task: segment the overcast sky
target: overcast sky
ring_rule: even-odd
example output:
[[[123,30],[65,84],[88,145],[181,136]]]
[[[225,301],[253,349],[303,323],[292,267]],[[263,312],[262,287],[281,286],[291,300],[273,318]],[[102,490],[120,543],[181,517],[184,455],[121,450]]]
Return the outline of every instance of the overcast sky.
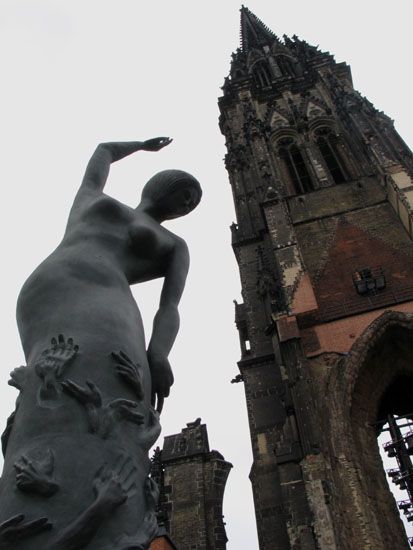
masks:
[[[257,550],[251,490],[248,478],[251,454],[242,384],[230,385],[240,354],[233,318],[233,298],[240,299],[239,277],[230,244],[229,226],[234,219],[230,188],[222,160],[225,154],[224,141],[218,129],[217,97],[229,69],[230,55],[239,45],[239,2],[234,0],[209,1],[73,0],[0,0],[0,149],[2,160],[0,167],[3,202],[1,221],[1,249],[2,253],[1,318],[3,357],[0,411],[3,422],[14,407],[16,390],[7,386],[8,372],[24,362],[15,322],[15,303],[20,287],[34,268],[54,249],[62,237],[69,209],[89,157],[99,141],[144,139],[160,135],[174,137],[173,144],[157,154],[141,152],[113,166],[106,192],[129,205],[137,205],[143,183],[156,171],[176,167],[193,173],[203,185],[204,197],[198,209],[186,217],[167,224],[187,241],[191,252],[191,270],[181,308],[182,327],[171,357],[176,381],[162,417],[163,435],[174,433],[199,416],[208,426],[211,447],[220,451],[234,466],[228,481],[224,509],[230,550]],[[355,88],[393,118],[402,137],[412,146],[413,134],[410,112],[412,89],[411,52],[412,3],[408,0],[296,0],[292,2],[252,0],[246,5],[280,36],[295,34],[351,65]],[[159,295],[160,282],[139,286],[134,292],[149,332]]]

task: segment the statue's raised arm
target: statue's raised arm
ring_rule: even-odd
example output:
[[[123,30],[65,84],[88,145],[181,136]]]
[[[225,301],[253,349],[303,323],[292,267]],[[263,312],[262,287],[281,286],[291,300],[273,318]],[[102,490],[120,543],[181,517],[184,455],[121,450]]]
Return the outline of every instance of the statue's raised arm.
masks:
[[[93,154],[87,166],[84,177],[82,181],[81,187],[98,191],[102,191],[106,183],[110,167],[112,163],[141,150],[148,151],[158,151],[171,143],[172,139],[165,137],[160,137],[147,140],[143,142],[138,141],[120,142],[112,142],[100,143]]]

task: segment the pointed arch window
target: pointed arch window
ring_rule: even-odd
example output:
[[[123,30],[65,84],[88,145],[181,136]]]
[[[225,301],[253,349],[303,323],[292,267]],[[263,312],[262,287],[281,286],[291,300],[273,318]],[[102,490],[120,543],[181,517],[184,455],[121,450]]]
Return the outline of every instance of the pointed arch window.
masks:
[[[295,72],[293,64],[291,60],[291,59],[284,55],[279,55],[276,59],[279,69],[283,76],[288,76],[292,77],[295,76]]]
[[[314,190],[313,183],[302,154],[295,142],[290,138],[286,138],[280,142],[279,155],[283,161],[293,184],[296,194],[302,194]]]
[[[255,82],[258,87],[267,87],[271,85],[271,75],[269,67],[266,61],[262,60],[255,64],[253,70],[253,74]]]
[[[316,142],[325,163],[333,179],[336,184],[345,182],[346,180],[345,171],[338,150],[336,137],[335,137],[331,128],[322,127],[316,130]]]

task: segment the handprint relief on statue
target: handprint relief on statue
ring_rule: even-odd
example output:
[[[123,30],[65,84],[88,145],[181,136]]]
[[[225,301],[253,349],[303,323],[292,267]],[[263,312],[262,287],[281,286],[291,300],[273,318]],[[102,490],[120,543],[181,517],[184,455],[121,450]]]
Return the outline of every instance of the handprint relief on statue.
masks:
[[[95,498],[91,505],[64,530],[58,538],[52,544],[49,550],[76,550],[84,547],[88,545],[95,535],[102,523],[110,517],[110,513],[116,508],[125,503],[127,499],[133,496],[136,491],[136,468],[130,458],[120,454],[113,468],[105,464],[100,467],[95,476],[93,483],[93,490]]]
[[[65,341],[64,335],[60,334],[57,339],[52,337],[50,348],[44,350],[40,357],[34,366],[36,374],[41,378],[42,384],[39,390],[38,399],[39,404],[45,406],[48,401],[56,401],[60,394],[60,386],[59,382],[63,375],[67,367],[77,354],[79,347],[75,345],[72,338]]]
[[[156,510],[159,498],[159,489],[157,484],[152,478],[148,477],[145,481],[145,496],[147,511],[142,523],[139,527],[138,533],[134,535],[122,535],[117,541],[116,548],[120,550],[148,550],[148,541],[152,541],[156,536],[159,528],[156,514]],[[111,550],[111,548],[106,548],[103,550]]]
[[[144,390],[142,382],[142,377],[140,372],[141,368],[138,364],[134,363],[124,352],[120,351],[121,352],[112,352],[112,357],[116,363],[116,370],[118,374],[124,381],[136,394],[138,399],[141,400],[144,398]]]
[[[21,366],[14,369],[10,374],[10,378],[8,382],[8,385],[12,386],[22,392],[24,390],[26,383],[29,370],[29,367]]]
[[[161,426],[159,420],[160,415],[158,411],[151,407],[149,407],[149,411],[148,420],[144,430],[139,434],[139,441],[143,449],[149,452],[150,449],[158,438],[161,432]]]
[[[47,518],[43,517],[36,520],[28,521],[24,522],[25,518],[25,514],[18,514],[0,524],[0,550],[9,550],[14,547],[14,544],[22,540],[35,535],[46,530],[51,530],[52,525]]]
[[[107,438],[114,428],[117,422],[122,421],[127,421],[139,425],[143,424],[144,420],[144,416],[136,410],[138,404],[134,401],[120,398],[112,400],[105,404],[103,402],[102,395],[98,387],[90,380],[86,380],[86,387],[82,387],[71,380],[66,380],[62,385],[63,390],[81,404],[85,409],[87,415],[89,427],[89,431],[105,439]]]
[[[59,487],[53,478],[54,466],[54,455],[51,449],[37,449],[30,455],[22,455],[18,461],[14,465],[16,472],[16,483],[18,488],[23,492],[36,493],[46,497],[50,497],[58,491]]]

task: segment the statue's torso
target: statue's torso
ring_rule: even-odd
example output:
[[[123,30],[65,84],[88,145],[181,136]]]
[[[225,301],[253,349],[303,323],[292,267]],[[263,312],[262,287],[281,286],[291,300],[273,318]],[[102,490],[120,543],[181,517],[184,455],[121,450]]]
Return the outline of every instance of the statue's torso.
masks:
[[[87,191],[77,196],[71,211],[64,237],[54,252],[39,265],[26,281],[19,296],[17,308],[17,318],[23,346],[27,358],[37,354],[39,350],[32,345],[41,346],[43,341],[47,342],[51,335],[46,333],[49,326],[55,335],[60,332],[72,336],[88,334],[92,324],[95,337],[109,333],[118,340],[131,341],[140,353],[145,346],[143,329],[139,311],[130,290],[130,284],[162,277],[166,271],[176,237],[147,215],[136,211],[106,195]]]

